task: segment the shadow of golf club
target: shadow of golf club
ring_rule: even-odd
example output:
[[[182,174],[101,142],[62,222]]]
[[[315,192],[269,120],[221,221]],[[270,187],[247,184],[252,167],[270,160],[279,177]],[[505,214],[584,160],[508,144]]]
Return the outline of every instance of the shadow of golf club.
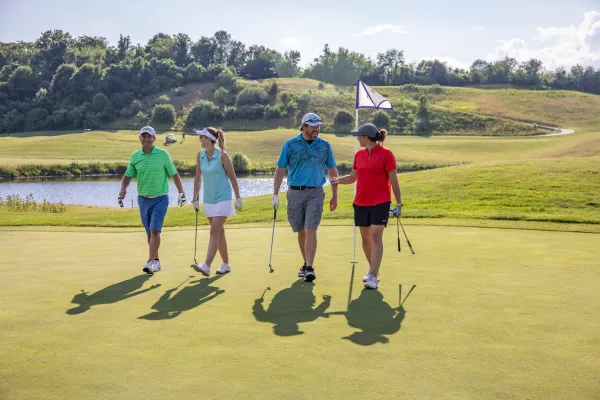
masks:
[[[225,275],[217,275],[211,278],[206,278],[189,282],[194,285],[188,285],[176,293],[179,287],[188,280],[183,282],[178,287],[167,290],[151,308],[156,311],[150,313],[139,317],[138,319],[157,320],[171,319],[175,318],[181,314],[209,301],[224,293],[225,291],[210,285]]]
[[[66,313],[70,315],[76,315],[84,312],[88,310],[93,306],[115,303],[122,300],[147,292],[160,286],[160,284],[156,284],[146,289],[141,289],[145,282],[149,280],[151,276],[145,274],[136,276],[126,280],[108,286],[92,294],[83,290],[74,296],[71,302],[79,306],[67,310]]]
[[[349,340],[358,345],[367,346],[379,343],[388,343],[390,339],[386,336],[392,335],[399,331],[406,312],[402,305],[393,309],[388,303],[384,301],[383,295],[378,290],[363,289],[359,297],[350,302],[347,312],[332,312],[327,315],[344,315],[347,319],[348,325],[360,330],[342,338]]]
[[[268,322],[274,324],[273,329],[275,335],[282,336],[293,336],[305,333],[299,329],[299,324],[314,321],[320,317],[329,317],[325,312],[330,307],[331,296],[327,295],[323,296],[323,302],[313,309],[316,302],[316,298],[313,292],[314,283],[310,282],[305,282],[302,280],[297,280],[291,286],[280,291],[274,296],[266,310],[263,305],[265,292],[271,288],[264,291],[262,296],[254,301],[253,314],[257,321],[262,322]]]

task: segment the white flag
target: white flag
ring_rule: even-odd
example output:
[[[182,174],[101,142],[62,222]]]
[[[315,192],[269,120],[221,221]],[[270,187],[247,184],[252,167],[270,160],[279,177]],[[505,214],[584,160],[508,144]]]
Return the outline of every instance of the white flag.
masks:
[[[361,108],[369,108],[384,109],[391,110],[392,106],[390,102],[363,82],[359,80],[356,85],[356,109]]]

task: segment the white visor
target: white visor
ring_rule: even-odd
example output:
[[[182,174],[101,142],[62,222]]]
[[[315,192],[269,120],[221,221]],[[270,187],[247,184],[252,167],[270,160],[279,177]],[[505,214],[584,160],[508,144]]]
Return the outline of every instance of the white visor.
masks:
[[[195,131],[196,134],[199,135],[203,136],[202,135],[206,136],[211,139],[211,140],[216,142],[217,140],[217,138],[211,133],[205,129],[201,130],[203,131]]]

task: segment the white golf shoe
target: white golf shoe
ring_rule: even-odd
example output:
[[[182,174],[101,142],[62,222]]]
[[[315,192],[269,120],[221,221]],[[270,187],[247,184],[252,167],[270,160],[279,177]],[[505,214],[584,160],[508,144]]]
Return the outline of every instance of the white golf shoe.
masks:
[[[229,264],[224,263],[217,269],[216,274],[225,274],[231,272],[231,268]]]
[[[147,262],[143,268],[143,272],[144,272],[149,275],[152,275],[154,272],[154,260],[151,260]]]
[[[210,267],[205,263],[201,264],[203,265],[197,266],[197,264],[194,264],[194,269],[198,272],[202,273],[203,275],[208,277],[210,274]]]
[[[153,260],[152,269],[153,267],[153,272],[157,272],[161,271],[161,267],[160,262],[159,260]]]
[[[371,289],[377,289],[378,287],[378,281],[377,277],[372,276],[368,276],[367,280],[365,283],[365,287]]]
[[[366,274],[363,278],[363,282],[367,282],[368,278],[371,276],[369,271],[368,270]],[[380,274],[378,272],[377,276],[378,278]]]

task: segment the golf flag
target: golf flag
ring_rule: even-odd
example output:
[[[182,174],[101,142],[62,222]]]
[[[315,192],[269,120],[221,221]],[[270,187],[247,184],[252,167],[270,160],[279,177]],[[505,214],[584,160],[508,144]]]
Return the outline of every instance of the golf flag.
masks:
[[[391,110],[392,106],[390,102],[381,95],[367,85],[363,81],[358,80],[356,85],[356,109],[363,108],[367,108],[384,109]]]

